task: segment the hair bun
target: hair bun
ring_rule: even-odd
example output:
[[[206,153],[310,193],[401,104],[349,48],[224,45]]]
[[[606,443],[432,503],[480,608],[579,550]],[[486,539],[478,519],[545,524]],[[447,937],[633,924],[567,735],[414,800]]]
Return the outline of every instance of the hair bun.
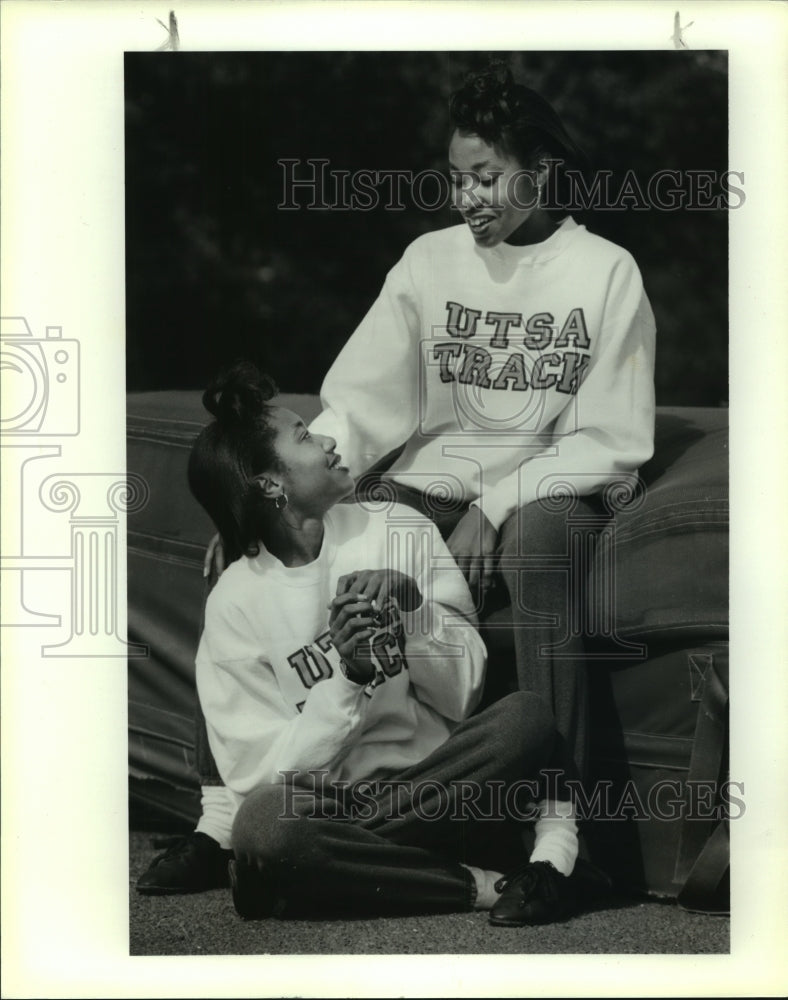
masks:
[[[277,393],[277,387],[271,378],[261,372],[253,363],[241,360],[233,363],[222,369],[203,394],[202,400],[205,407],[221,425],[237,427],[254,423],[264,411],[266,405]]]
[[[490,62],[486,70],[467,74],[466,83],[479,94],[490,94],[496,100],[516,84],[513,75],[508,65],[499,59]]]
[[[523,88],[518,86],[508,65],[500,60],[495,60],[484,71],[468,73],[462,88],[453,94],[450,103],[450,110],[455,123],[461,127],[476,131],[485,141],[516,118],[519,108],[519,93]]]
[[[462,132],[479,136],[486,143],[500,146],[507,152],[513,154],[522,166],[528,166],[534,157],[547,154],[573,168],[585,171],[588,165],[585,155],[567,132],[555,110],[539,93],[516,81],[510,68],[505,62],[494,60],[484,71],[468,74],[462,87],[451,95],[449,108],[453,125]]]

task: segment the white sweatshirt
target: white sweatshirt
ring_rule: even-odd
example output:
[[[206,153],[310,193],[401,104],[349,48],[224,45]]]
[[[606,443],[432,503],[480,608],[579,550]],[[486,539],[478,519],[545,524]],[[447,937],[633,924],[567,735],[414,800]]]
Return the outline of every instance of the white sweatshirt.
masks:
[[[392,479],[419,489],[476,502],[497,529],[514,509],[543,496],[563,482],[584,496],[636,471],[653,454],[655,323],[638,268],[628,252],[567,219],[541,244],[519,247],[503,244],[491,249],[478,249],[466,224],[442,230],[415,239],[388,275],[380,295],[329,371],[320,392],[324,411],[312,422],[311,430],[336,438],[338,450],[355,477],[402,444],[406,446],[389,471]]]
[[[355,504],[339,504],[326,515],[323,545],[316,561],[289,569],[263,548],[256,558],[243,557],[225,570],[207,601],[205,626],[195,662],[198,693],[206,719],[209,742],[221,776],[238,804],[257,783],[280,783],[282,770],[328,769],[330,779],[386,778],[423,759],[446,739],[456,724],[479,704],[487,654],[477,629],[469,590],[433,524],[412,509],[397,505],[373,513]],[[377,675],[372,685],[362,686],[348,679],[341,670],[339,655],[329,639],[329,602],[335,597],[338,578],[355,570],[397,568],[414,578],[424,599],[419,610],[402,614],[392,605],[390,622],[373,640]]]

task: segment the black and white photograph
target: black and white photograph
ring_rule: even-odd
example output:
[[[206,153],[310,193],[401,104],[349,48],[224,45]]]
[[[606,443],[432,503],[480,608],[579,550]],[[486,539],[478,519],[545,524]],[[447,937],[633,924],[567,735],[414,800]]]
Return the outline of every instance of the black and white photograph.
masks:
[[[129,638],[150,652],[129,660],[131,817],[137,895],[132,904],[132,950],[409,951],[650,951],[728,950],[728,822],[744,807],[727,765],[728,579],[727,218],[747,198],[742,179],[727,163],[727,53],[692,51],[678,65],[672,52],[297,52],[130,54],[125,59],[128,469],[148,484],[150,502],[129,518]],[[332,790],[346,807],[323,832],[314,802]],[[162,933],[173,895],[191,933]],[[390,779],[407,782],[401,819],[384,797]],[[551,790],[541,786],[552,768],[583,791]],[[496,762],[489,772],[471,761],[480,742]],[[384,625],[372,619],[392,597],[398,606]],[[540,731],[548,723],[559,741],[545,754]],[[247,424],[271,444],[249,444]],[[637,890],[662,900],[644,910]],[[144,826],[162,826],[162,836],[143,839]],[[269,811],[286,818],[268,832]],[[274,803],[255,803],[266,785]]]
[[[3,322],[3,636],[14,659],[41,662],[23,695],[17,680],[3,689],[15,754],[37,711],[52,719],[37,752],[68,765],[56,799],[30,804],[15,763],[10,803],[57,841],[66,800],[75,844],[59,861],[96,894],[111,955],[141,978],[109,986],[108,972],[81,972],[84,995],[186,995],[193,975],[206,995],[568,995],[588,988],[581,962],[601,962],[593,996],[625,988],[615,963],[649,962],[654,975],[625,983],[630,995],[739,995],[756,954],[768,953],[756,993],[779,996],[786,979],[774,893],[784,868],[786,807],[775,790],[788,750],[766,673],[783,625],[765,615],[785,573],[757,563],[778,553],[785,529],[762,532],[774,506],[758,470],[781,446],[751,433],[754,407],[779,434],[771,384],[779,385],[780,347],[767,351],[785,304],[763,298],[780,268],[769,242],[763,184],[786,158],[762,132],[786,110],[763,102],[779,52],[780,12],[750,5],[775,32],[758,76],[737,3],[724,25],[703,29],[721,4],[648,5],[665,37],[616,36],[607,4],[559,4],[484,4],[361,4],[282,4],[139,6],[129,45],[108,15],[132,17],[125,4],[96,4],[112,42],[111,85],[102,86],[99,33],[89,35],[81,85],[111,129],[52,126],[81,145],[80,157],[41,163],[38,143],[3,153],[4,193],[30,190],[29,177],[57,177],[22,240],[16,196],[9,211],[21,263],[4,268]],[[13,0],[15,38],[54,52],[56,27],[76,38],[67,14]],[[53,242],[37,272],[66,267],[41,305],[31,301],[33,249],[48,228]],[[17,872],[7,880],[3,910],[30,916]],[[653,31],[642,4],[620,4],[631,23]],[[54,123],[58,96],[40,95],[32,105]],[[4,121],[25,137],[5,85]],[[410,961],[429,961],[428,980],[406,979]],[[78,996],[71,973],[50,995]],[[71,761],[82,729],[97,743]],[[28,996],[23,975],[7,995]],[[4,78],[26,79],[16,60]]]

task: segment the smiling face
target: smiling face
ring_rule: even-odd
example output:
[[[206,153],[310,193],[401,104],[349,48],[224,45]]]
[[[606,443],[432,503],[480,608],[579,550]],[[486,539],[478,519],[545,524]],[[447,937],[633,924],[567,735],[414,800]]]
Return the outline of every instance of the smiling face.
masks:
[[[489,248],[504,242],[521,245],[541,241],[553,227],[544,210],[538,207],[538,191],[534,172],[500,149],[487,143],[477,135],[455,131],[449,147],[449,157],[455,205],[468,225],[478,246]]]
[[[288,507],[305,514],[320,515],[353,491],[354,481],[347,468],[341,464],[341,456],[335,452],[336,442],[332,438],[310,433],[301,418],[291,410],[281,407],[271,407],[270,423],[276,431],[274,446],[281,468],[267,473],[265,477],[281,485],[288,498]]]

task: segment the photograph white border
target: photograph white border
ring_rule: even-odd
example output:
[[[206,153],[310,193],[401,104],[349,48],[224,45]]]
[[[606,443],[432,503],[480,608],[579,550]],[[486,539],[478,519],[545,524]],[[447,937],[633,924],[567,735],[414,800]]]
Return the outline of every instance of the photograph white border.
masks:
[[[788,330],[786,204],[788,129],[788,6],[764,2],[695,2],[679,8],[688,48],[729,50],[731,168],[745,173],[746,204],[730,214],[730,360],[732,553],[731,630],[732,779],[744,782],[746,815],[732,825],[732,911],[730,956],[461,956],[272,956],[128,957],[126,664],[122,658],[46,659],[38,628],[2,629],[2,789],[3,997],[487,996],[558,995],[705,996],[784,995],[788,987],[785,901],[788,897],[788,730],[781,712],[788,703],[786,660],[784,466],[786,335]],[[386,2],[173,0],[172,4],[122,0],[4,0],[0,6],[2,133],[2,316],[24,316],[37,338],[51,325],[80,342],[81,359],[80,433],[60,442],[65,465],[83,475],[123,473],[125,453],[123,87],[123,52],[157,50],[166,42],[169,11],[175,9],[182,51],[274,49],[675,49],[673,3],[533,2],[486,0]],[[3,524],[3,549],[13,546],[14,525]],[[118,597],[125,625],[125,592]]]

